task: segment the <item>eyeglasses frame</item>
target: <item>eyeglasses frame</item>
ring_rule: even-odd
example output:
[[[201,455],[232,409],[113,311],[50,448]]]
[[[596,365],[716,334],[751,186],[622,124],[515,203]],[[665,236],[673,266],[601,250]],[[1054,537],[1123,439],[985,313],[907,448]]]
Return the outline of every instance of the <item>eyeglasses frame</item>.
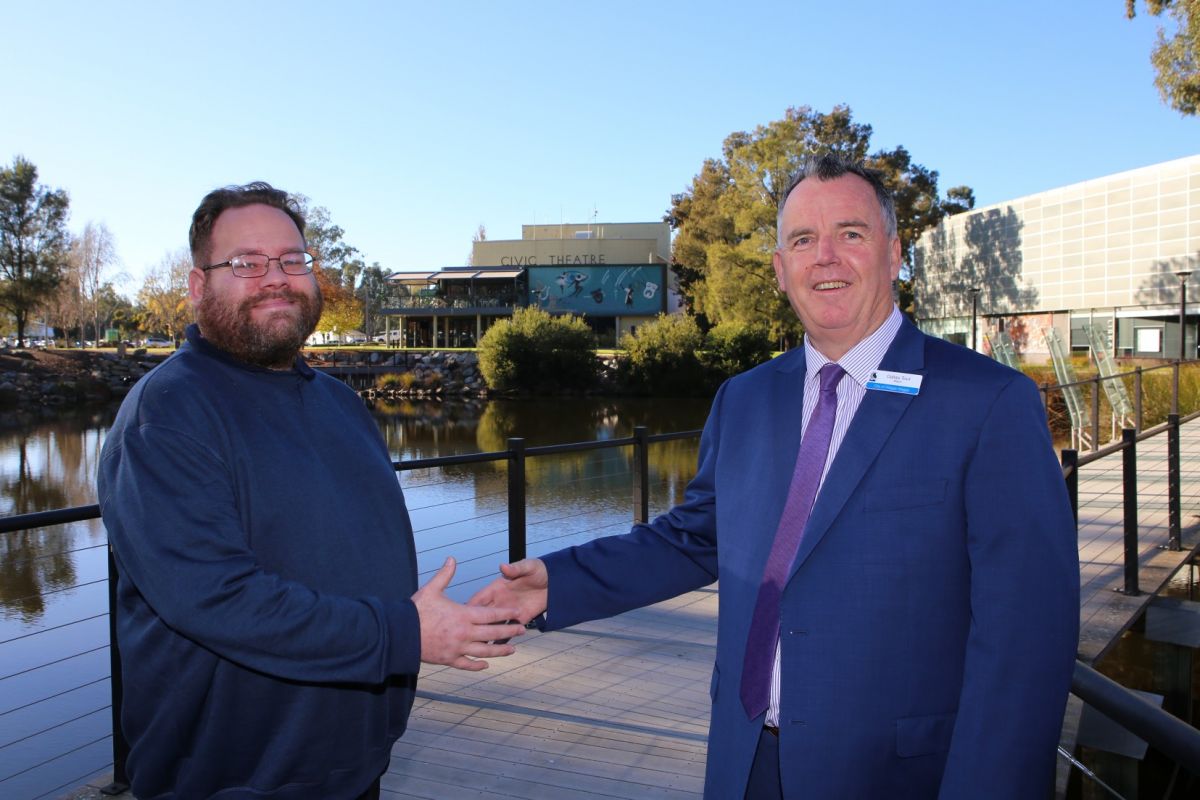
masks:
[[[268,257],[265,267],[261,273],[250,275],[243,275],[234,270],[234,261],[241,259],[245,256],[260,256],[264,254],[254,254],[250,253],[234,257],[227,261],[202,267],[200,271],[207,272],[214,269],[229,267],[235,277],[246,279],[260,278],[269,273],[271,262],[278,262],[280,271],[285,275],[296,277],[311,274],[313,270],[315,259],[310,253],[299,251],[294,251],[284,254],[279,257]],[[285,269],[281,259],[287,255],[303,254],[304,258],[305,270],[301,272],[291,272]]]

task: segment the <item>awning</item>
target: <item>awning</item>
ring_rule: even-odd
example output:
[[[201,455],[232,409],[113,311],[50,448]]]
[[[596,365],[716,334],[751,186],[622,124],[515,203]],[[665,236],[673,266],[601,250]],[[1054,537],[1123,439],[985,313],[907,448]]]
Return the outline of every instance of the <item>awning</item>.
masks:
[[[449,279],[469,279],[475,277],[477,273],[475,270],[442,270],[431,275],[429,280],[433,281]]]
[[[402,283],[428,283],[433,274],[428,271],[420,272],[397,272],[387,276],[387,280],[391,282]]]
[[[481,271],[475,276],[480,279],[512,279],[518,277],[525,271],[519,268],[515,270],[509,270]]]

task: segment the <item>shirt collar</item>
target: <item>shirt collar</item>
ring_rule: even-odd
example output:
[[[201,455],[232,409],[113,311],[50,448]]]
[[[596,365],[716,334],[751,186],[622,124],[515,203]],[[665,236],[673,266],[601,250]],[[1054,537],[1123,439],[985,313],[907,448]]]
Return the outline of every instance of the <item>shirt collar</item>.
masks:
[[[845,353],[837,362],[844,369],[848,376],[864,388],[871,373],[877,369],[900,328],[904,318],[894,304],[891,313],[877,329]],[[810,338],[806,334],[804,342],[806,371],[806,382],[815,379],[820,369],[831,361],[811,344]]]

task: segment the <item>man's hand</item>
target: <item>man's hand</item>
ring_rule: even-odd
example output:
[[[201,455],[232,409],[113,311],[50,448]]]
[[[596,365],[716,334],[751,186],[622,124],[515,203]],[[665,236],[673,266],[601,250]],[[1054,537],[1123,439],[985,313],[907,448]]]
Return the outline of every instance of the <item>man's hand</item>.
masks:
[[[546,610],[548,601],[548,573],[544,563],[539,559],[524,559],[514,563],[500,565],[501,576],[483,588],[468,600],[468,605],[475,606],[517,608],[518,612],[511,617],[523,623],[530,621]]]
[[[460,669],[475,671],[486,669],[489,663],[480,659],[510,655],[516,651],[512,645],[488,643],[500,639],[506,640],[524,633],[523,624],[501,624],[518,617],[518,609],[493,604],[489,607],[472,607],[456,603],[445,596],[444,591],[455,573],[455,560],[449,556],[436,574],[412,596],[419,615],[421,642],[421,660],[427,663],[451,666]]]

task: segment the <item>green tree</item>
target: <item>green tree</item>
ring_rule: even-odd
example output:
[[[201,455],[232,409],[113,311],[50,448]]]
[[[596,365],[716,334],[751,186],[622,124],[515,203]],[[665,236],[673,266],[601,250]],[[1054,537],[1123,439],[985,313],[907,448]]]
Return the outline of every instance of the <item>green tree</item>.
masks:
[[[598,361],[594,353],[595,337],[581,318],[572,315],[554,316],[537,307],[517,308],[510,319],[502,319],[490,327],[479,342],[479,368],[490,388],[504,392],[521,391],[543,394],[567,391],[586,391],[594,385],[598,372]]]
[[[704,395],[712,388],[699,353],[704,345],[704,338],[695,319],[687,314],[660,314],[651,322],[638,326],[635,332],[622,337],[620,344],[628,353],[618,364],[618,380],[629,392],[659,397]]]
[[[364,330],[369,335],[383,330],[385,323],[381,310],[388,305],[390,287],[386,279],[388,273],[375,261],[371,266],[367,267],[362,271],[359,282],[358,295],[362,298],[364,305]]]
[[[768,330],[763,325],[745,325],[738,323],[724,323],[711,329],[705,337],[702,362],[713,374],[716,381],[720,381],[770,360],[772,356],[772,343]]]
[[[310,199],[301,194],[293,196],[300,205],[306,220],[305,237],[308,250],[313,256],[319,269],[323,270],[330,282],[345,286],[353,291],[354,286],[354,278],[363,266],[361,259],[355,259],[359,254],[359,250],[344,240],[344,229],[332,222],[330,211],[322,206],[312,206]],[[348,283],[344,274],[348,269],[351,274]]]
[[[18,155],[11,166],[0,169],[0,306],[13,314],[19,343],[24,345],[26,324],[31,313],[42,307],[57,289],[68,261],[70,240],[66,225],[69,208],[69,197],[63,189],[53,190],[38,184],[36,166]]]
[[[1175,22],[1174,34],[1168,37],[1165,28],[1159,25],[1156,45],[1151,54],[1151,61],[1156,71],[1155,84],[1163,101],[1184,115],[1196,115],[1200,109],[1200,0],[1144,0],[1147,11],[1154,16],[1162,17],[1164,13]],[[1126,0],[1127,17],[1132,19],[1136,14],[1136,0]]]
[[[827,114],[804,107],[787,109],[784,118],[758,127],[752,132],[735,132],[726,138],[721,159],[707,159],[687,191],[675,196],[666,218],[676,232],[671,264],[689,309],[709,325],[730,322],[766,325],[773,339],[785,345],[796,341],[802,329],[785,298],[778,290],[770,258],[776,244],[776,213],[791,177],[808,157],[834,152],[880,170],[896,198],[899,233],[906,261],[918,234],[945,216],[945,204],[959,202],[971,193],[969,187],[956,187],[956,194],[944,201],[937,196],[937,172],[917,164],[903,147],[869,153],[872,126],[854,122],[849,107],[841,104]]]

